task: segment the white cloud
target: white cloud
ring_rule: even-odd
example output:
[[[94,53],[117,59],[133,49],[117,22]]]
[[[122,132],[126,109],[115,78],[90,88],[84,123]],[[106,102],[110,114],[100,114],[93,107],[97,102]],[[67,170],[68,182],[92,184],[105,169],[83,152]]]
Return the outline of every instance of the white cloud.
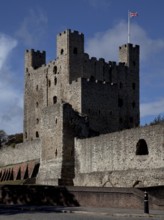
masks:
[[[1,76],[0,85],[0,129],[5,130],[7,134],[17,133],[18,132],[22,132],[23,118],[23,95],[22,86],[17,86],[19,79],[15,79],[18,75],[12,68],[12,63],[13,59],[11,60],[10,58],[12,54],[12,50],[18,45],[18,42],[14,39],[4,34],[0,33],[0,78]],[[47,23],[47,18],[41,10],[30,10],[28,15],[22,22],[19,29],[16,34],[16,36],[19,40],[19,42],[23,42],[24,45],[30,47],[37,46],[39,38],[43,37],[45,32],[45,28],[44,28]]]
[[[149,37],[145,30],[138,25],[134,24],[132,27],[132,42],[139,44],[141,48],[141,59],[144,61],[148,59],[153,56],[155,57],[157,53],[161,53],[159,52],[164,51],[164,39],[153,39]]]
[[[5,62],[11,50],[17,45],[17,41],[6,35],[0,33],[0,69],[1,69]]]
[[[86,46],[86,50],[89,54],[89,55],[97,57],[102,57],[108,60],[116,60],[117,58],[116,52],[117,52],[118,45],[122,44],[125,42],[126,36],[125,29],[124,31],[125,24],[121,22],[121,23],[116,26],[115,28],[107,30],[107,31],[99,33],[96,33],[92,39],[87,40]]]
[[[140,105],[141,117],[150,116],[156,116],[154,115],[164,114],[164,98],[160,99],[160,100],[148,103],[143,103]]]
[[[112,60],[118,60],[118,48],[123,44],[127,43],[127,23],[124,21],[122,21],[112,28],[107,30],[103,32],[96,33],[93,37],[88,40],[87,39],[86,47],[86,51],[92,56],[100,57],[104,57],[107,61]],[[139,44],[141,48],[141,60],[145,60],[149,58],[150,56],[154,56],[155,54],[164,50],[164,40],[162,39],[152,39],[149,37],[144,29],[138,25],[134,23],[132,23],[131,28],[131,42],[133,42],[133,44]]]
[[[26,46],[30,47],[32,46],[36,46],[38,42],[38,39],[42,37],[45,33],[45,27],[47,23],[48,20],[46,16],[43,12],[42,10],[35,10],[31,9],[29,12],[29,14],[22,22],[19,29],[16,33],[16,35],[25,45]]]
[[[10,68],[10,56],[12,52],[12,51],[17,45],[17,41],[14,39],[8,36],[1,33],[0,34],[0,75],[1,79],[0,84],[0,129],[4,130],[9,134],[22,131],[22,119],[23,121],[22,114],[23,110],[22,105],[22,96],[18,88],[16,90],[16,85],[14,85],[15,80],[14,79],[14,75]]]

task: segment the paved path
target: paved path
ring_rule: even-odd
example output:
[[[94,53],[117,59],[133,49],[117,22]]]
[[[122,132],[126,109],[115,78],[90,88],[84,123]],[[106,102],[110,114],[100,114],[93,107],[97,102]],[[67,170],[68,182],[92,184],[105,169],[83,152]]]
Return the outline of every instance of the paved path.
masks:
[[[62,207],[44,206],[40,207],[34,206],[20,206],[15,205],[11,206],[0,206],[0,220],[57,220],[65,220],[63,219],[72,220],[84,220],[82,219],[89,220],[104,220],[102,219],[117,220],[119,219],[124,220],[131,220],[129,219],[138,220],[164,220],[164,211],[159,210],[155,210],[151,211],[149,215],[143,213],[143,210],[133,209],[126,209],[104,208],[97,208],[75,207],[77,208],[69,207]]]

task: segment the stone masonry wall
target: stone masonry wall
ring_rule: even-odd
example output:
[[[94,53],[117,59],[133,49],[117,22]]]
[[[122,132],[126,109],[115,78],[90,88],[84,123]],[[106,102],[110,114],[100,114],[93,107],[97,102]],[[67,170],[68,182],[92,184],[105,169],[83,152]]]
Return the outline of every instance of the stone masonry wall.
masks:
[[[158,125],[156,126],[148,126],[146,127],[122,131],[86,139],[76,139],[75,148],[76,172],[75,185],[109,186],[124,186],[131,187],[136,184],[147,185],[159,185],[164,184],[164,174],[162,170],[164,167],[164,125]],[[146,141],[148,149],[148,155],[136,155],[136,150],[137,144],[140,139],[144,139]]]
[[[118,113],[119,115],[118,106],[118,92],[116,84],[112,85],[109,83],[104,83],[100,81],[95,82],[95,80],[89,79],[83,79],[82,82],[82,112],[88,116],[91,129],[102,134],[103,133],[108,133],[113,131],[117,131],[119,127],[119,120]]]
[[[1,148],[0,159],[0,166],[6,166],[8,165],[20,163],[32,160],[36,160],[40,159],[40,140],[38,139],[39,140],[35,140],[32,142],[27,142],[20,144],[18,144],[14,147],[4,146],[6,147]]]
[[[41,146],[41,153],[40,157],[41,157],[40,169],[39,174],[37,179],[37,183],[41,184],[58,185],[58,179],[62,178],[61,177],[62,161],[63,148],[62,150],[63,142],[63,138],[62,134],[63,130],[63,105],[57,104],[44,108],[42,113],[41,128],[42,143]]]
[[[120,61],[119,63],[108,61],[110,62],[106,62],[102,57],[98,61],[95,57],[89,58],[89,54],[84,54],[83,67],[83,71],[82,92],[81,96],[82,98],[82,112],[88,115],[90,119],[90,124],[92,128],[101,133],[106,133],[121,130],[128,128],[137,127],[139,124],[139,46],[135,46],[131,44],[126,44],[119,48],[119,55]]]

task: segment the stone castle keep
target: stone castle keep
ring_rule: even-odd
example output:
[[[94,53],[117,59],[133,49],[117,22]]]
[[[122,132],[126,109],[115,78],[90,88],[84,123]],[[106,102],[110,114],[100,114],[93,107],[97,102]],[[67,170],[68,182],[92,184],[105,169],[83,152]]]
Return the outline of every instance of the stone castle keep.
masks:
[[[76,31],[67,30],[57,35],[57,58],[47,64],[45,51],[41,51],[27,50],[25,54],[25,81],[24,104],[24,143],[17,145],[14,149],[9,147],[4,147],[1,149],[0,162],[0,175],[1,181],[16,180],[27,180],[35,178],[37,184],[59,185],[129,187],[136,186],[145,186],[164,185],[164,126],[162,125],[139,127],[140,116],[139,111],[139,45],[125,44],[119,48],[119,63],[111,61],[107,62],[102,58],[98,60],[94,57],[90,58],[84,51],[84,35]]]

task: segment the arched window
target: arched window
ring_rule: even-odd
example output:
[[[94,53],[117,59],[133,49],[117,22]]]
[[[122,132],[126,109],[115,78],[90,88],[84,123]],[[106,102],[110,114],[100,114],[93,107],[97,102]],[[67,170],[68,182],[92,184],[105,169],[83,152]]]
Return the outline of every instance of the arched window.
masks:
[[[119,86],[121,90],[122,87],[123,89],[123,85],[121,81]]]
[[[36,138],[39,138],[39,133],[40,132],[36,131]]]
[[[53,99],[53,104],[56,104],[57,102],[57,96],[54,96]]]
[[[110,67],[109,72],[109,80],[111,84],[112,81],[112,72]]]
[[[49,79],[48,81],[48,85],[50,88],[51,84],[51,81]]]
[[[135,82],[134,84],[133,82],[132,85],[133,90],[135,90],[136,86]]]
[[[73,54],[77,54],[78,52],[77,48],[75,47],[73,50]]]
[[[130,117],[129,119],[130,123],[133,123],[134,120],[133,117]]]
[[[147,144],[145,140],[144,139],[140,139],[137,143],[136,148],[136,155],[148,155],[149,154]]]
[[[65,50],[61,49],[61,55],[63,55],[64,51]]]
[[[57,78],[55,76],[54,81],[54,85],[58,84],[57,83]]]
[[[123,99],[119,98],[118,99],[118,107],[122,107],[123,105]]]
[[[55,154],[56,158],[58,153],[57,150],[57,149],[56,149]]]
[[[90,79],[91,81],[95,81],[95,77],[93,76],[91,76]]]
[[[135,108],[136,104],[134,100],[132,103],[132,107]]]
[[[54,66],[53,71],[54,74],[58,73],[57,72],[57,66]]]

